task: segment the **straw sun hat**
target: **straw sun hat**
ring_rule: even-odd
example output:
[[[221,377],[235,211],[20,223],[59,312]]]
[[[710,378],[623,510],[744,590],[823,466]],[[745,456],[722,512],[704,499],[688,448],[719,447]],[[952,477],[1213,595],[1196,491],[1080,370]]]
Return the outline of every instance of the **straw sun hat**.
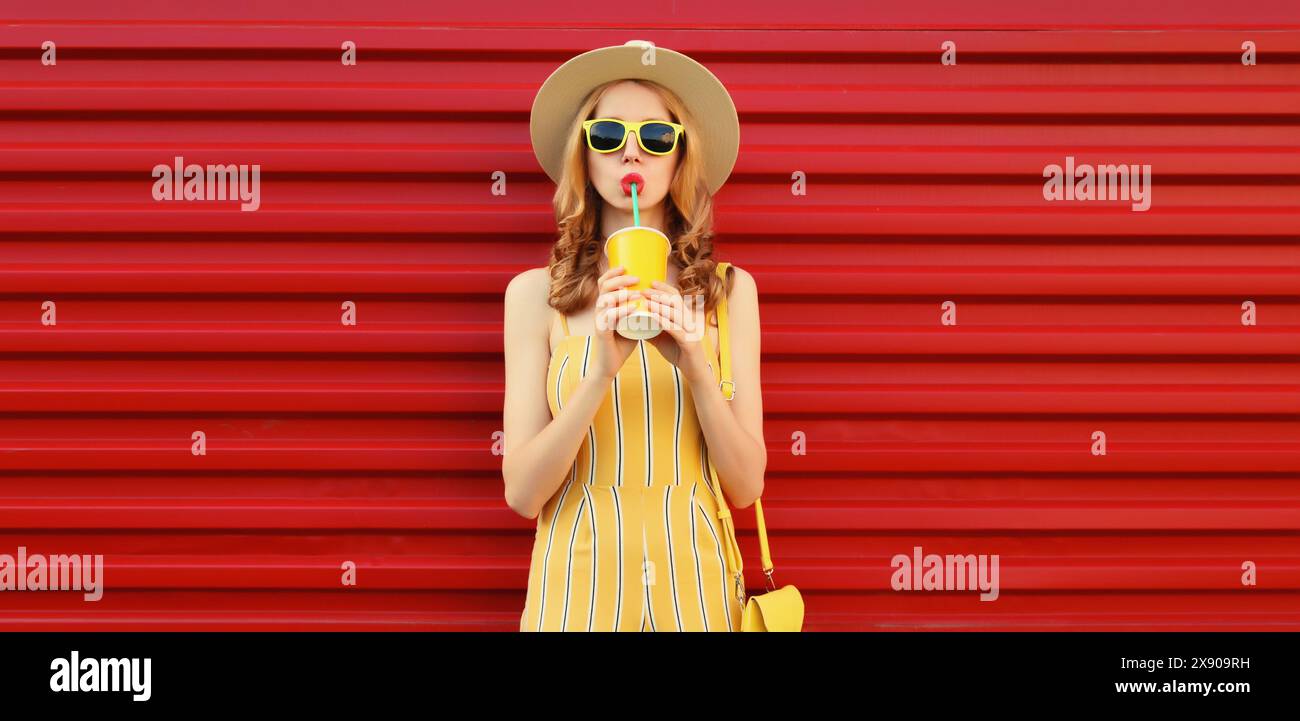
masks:
[[[694,150],[702,153],[705,180],[711,195],[719,190],[732,172],[738,152],[739,130],[737,111],[728,91],[712,72],[686,55],[639,40],[631,40],[623,45],[598,48],[571,58],[553,72],[541,86],[534,100],[530,120],[531,143],[538,161],[550,178],[558,183],[563,169],[563,151],[568,135],[573,129],[578,107],[593,88],[607,81],[622,79],[644,79],[656,82],[674,92],[690,110],[696,126],[686,141]]]

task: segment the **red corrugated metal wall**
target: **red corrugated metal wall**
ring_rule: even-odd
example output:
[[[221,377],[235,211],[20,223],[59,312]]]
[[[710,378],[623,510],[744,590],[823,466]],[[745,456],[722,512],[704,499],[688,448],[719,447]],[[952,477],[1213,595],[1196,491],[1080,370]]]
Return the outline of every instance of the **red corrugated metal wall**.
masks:
[[[502,425],[501,299],[511,276],[544,263],[553,234],[548,182],[528,148],[527,116],[535,89],[561,61],[584,50],[640,38],[696,56],[730,87],[742,118],[742,147],[735,174],[718,198],[719,255],[754,273],[761,293],[768,477],[765,501],[780,582],[799,585],[808,603],[807,629],[1295,629],[1300,622],[1300,17],[1294,2],[1046,5],[1022,0],[987,7],[955,2],[879,7],[813,2],[631,5],[314,3],[290,10],[268,3],[4,4],[0,29],[0,552],[105,554],[105,598],[90,604],[76,594],[0,593],[0,629],[517,629],[533,526],[505,507],[493,435]],[[196,164],[261,164],[262,207],[242,213],[236,203],[154,202],[150,169],[180,156]],[[1000,597],[890,589],[892,556],[924,552],[1000,555]],[[1044,167],[1077,161],[1152,165],[1151,204],[1043,200]],[[752,510],[739,517],[751,585],[760,587]],[[1241,585],[1244,561],[1258,564],[1258,586]],[[358,585],[340,584],[343,562],[357,563]],[[357,65],[340,63],[342,42],[357,43]],[[191,454],[193,431],[207,433],[207,455]],[[491,195],[496,170],[508,174],[508,195]],[[943,42],[956,43],[957,65],[940,65]],[[56,302],[57,325],[42,325],[43,302]],[[340,323],[344,301],[356,303],[357,325]],[[1257,45],[1257,65],[1242,65],[1243,42]],[[44,42],[56,43],[56,65],[41,64]],[[791,194],[795,171],[806,175],[807,195]],[[790,453],[795,434],[806,434],[807,455]],[[1242,325],[1245,302],[1253,302],[1258,324]],[[1106,434],[1107,454],[1093,455],[1095,432]],[[944,303],[954,303],[957,325],[944,325]]]

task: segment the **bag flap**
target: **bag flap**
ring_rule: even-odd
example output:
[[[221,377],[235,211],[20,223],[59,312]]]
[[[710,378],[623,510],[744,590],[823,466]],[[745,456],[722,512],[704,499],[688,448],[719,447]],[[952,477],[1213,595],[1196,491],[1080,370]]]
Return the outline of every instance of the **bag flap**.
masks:
[[[804,613],[804,603],[798,589],[790,584],[773,591],[750,596],[747,604],[745,630],[750,631],[766,630],[770,632],[798,632],[802,630]],[[754,629],[755,622],[759,626]]]

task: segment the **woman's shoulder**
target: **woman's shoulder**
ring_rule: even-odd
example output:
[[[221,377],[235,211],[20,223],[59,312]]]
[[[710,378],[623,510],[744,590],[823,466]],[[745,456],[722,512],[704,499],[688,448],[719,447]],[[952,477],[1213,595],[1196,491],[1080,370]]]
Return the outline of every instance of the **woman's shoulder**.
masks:
[[[749,272],[732,262],[727,269],[727,275],[732,278],[732,282],[728,296],[730,298],[736,297],[740,292],[746,295],[756,295],[756,284],[754,278]]]
[[[515,275],[508,283],[505,294],[505,303],[507,312],[520,313],[529,308],[537,308],[539,304],[544,307],[548,306],[548,302],[550,287],[550,273],[548,267],[537,267],[522,271]]]
[[[513,293],[522,294],[531,291],[531,295],[535,296],[537,291],[544,289],[549,290],[550,280],[550,274],[548,266],[527,269],[518,273],[509,281],[506,291],[507,298]]]
[[[547,285],[550,281],[549,267],[543,266],[526,269],[516,274],[509,283],[507,287],[519,284],[530,285],[535,288],[538,285]]]

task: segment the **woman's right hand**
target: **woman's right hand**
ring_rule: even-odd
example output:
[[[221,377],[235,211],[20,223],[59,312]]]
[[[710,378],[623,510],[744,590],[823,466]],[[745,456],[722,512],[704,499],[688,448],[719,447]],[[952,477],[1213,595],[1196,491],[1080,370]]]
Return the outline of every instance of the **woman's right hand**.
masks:
[[[635,309],[633,302],[643,294],[637,290],[628,290],[627,286],[638,283],[639,277],[627,275],[623,266],[614,266],[598,278],[599,290],[595,311],[595,331],[594,338],[597,350],[592,373],[612,381],[637,345],[638,341],[626,338],[616,331],[617,324]]]

